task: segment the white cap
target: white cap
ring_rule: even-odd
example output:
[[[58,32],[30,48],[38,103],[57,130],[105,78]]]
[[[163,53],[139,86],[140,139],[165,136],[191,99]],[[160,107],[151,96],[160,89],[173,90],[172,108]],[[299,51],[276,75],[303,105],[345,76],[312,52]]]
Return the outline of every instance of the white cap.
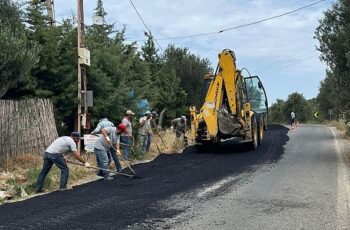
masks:
[[[186,121],[187,120],[186,116],[181,116],[181,120],[182,119]]]
[[[127,110],[126,113],[128,115],[135,115],[135,113],[131,110]]]

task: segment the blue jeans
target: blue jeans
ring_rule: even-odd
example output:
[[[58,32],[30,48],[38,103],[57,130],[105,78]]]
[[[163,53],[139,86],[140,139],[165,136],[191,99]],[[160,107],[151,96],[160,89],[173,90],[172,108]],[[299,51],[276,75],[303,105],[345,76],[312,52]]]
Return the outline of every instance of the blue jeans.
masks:
[[[42,189],[46,176],[54,164],[61,170],[60,187],[60,189],[65,189],[67,186],[68,178],[69,174],[69,170],[65,160],[62,154],[56,153],[52,154],[52,153],[45,152],[43,159],[44,159],[43,167],[38,177],[37,183],[36,186],[36,191],[38,191],[42,190]]]
[[[123,151],[124,159],[126,160],[130,159],[128,158],[129,156],[130,147],[128,146],[121,145]],[[128,136],[120,136],[120,142],[128,145],[131,145],[131,138]]]
[[[102,169],[98,171],[98,175],[100,175],[104,177],[108,177],[109,176],[109,172],[105,170],[109,169],[108,168],[108,155],[107,150],[102,150],[94,148],[94,153],[96,154],[96,158],[98,166],[98,167]]]
[[[113,159],[113,160],[115,164],[116,169],[119,173],[120,172],[122,168],[117,155],[115,149],[112,147],[109,151],[110,154]],[[110,164],[110,159],[109,162]]]

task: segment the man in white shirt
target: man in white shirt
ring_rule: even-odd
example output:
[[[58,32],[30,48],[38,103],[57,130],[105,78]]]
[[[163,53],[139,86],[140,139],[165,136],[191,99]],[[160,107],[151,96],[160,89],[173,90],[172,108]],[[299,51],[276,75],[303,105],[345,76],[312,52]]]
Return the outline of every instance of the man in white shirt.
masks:
[[[46,150],[43,157],[44,160],[43,167],[38,177],[35,191],[38,193],[42,192],[43,185],[45,180],[46,176],[54,164],[61,170],[60,191],[63,191],[67,189],[67,185],[69,173],[69,170],[65,159],[63,155],[69,152],[72,152],[75,158],[81,162],[87,167],[91,166],[87,162],[83,160],[80,154],[77,150],[76,144],[79,142],[80,134],[79,132],[72,132],[71,136],[64,136],[60,137],[53,142]]]
[[[150,111],[145,112],[145,116],[141,117],[139,121],[140,126],[138,132],[138,142],[139,146],[143,153],[145,153],[147,150],[147,146],[148,136],[151,130],[150,131],[151,126],[151,122],[152,116]]]
[[[126,160],[130,159],[129,158],[130,144],[131,146],[133,141],[132,130],[132,126],[131,122],[135,114],[133,111],[127,109],[125,117],[123,118],[122,122],[126,127],[126,132],[122,134],[121,133],[120,142],[124,144],[126,144],[122,146],[124,158]]]
[[[291,128],[294,129],[295,125],[295,114],[293,110],[291,113]]]
[[[116,127],[110,127],[102,128],[101,133],[102,134],[97,140],[95,144],[94,151],[95,155],[96,153],[96,158],[98,166],[101,170],[98,173],[99,176],[103,176],[105,180],[110,180],[114,179],[112,178],[107,170],[108,168],[108,153],[107,153],[112,147],[113,146],[116,150],[117,155],[120,155],[120,134],[124,133],[126,131],[126,127],[125,125],[121,123]]]

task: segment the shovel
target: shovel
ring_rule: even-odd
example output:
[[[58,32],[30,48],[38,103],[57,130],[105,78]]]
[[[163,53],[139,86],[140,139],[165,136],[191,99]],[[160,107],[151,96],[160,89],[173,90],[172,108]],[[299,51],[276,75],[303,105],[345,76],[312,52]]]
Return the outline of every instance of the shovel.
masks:
[[[131,179],[132,179],[136,176],[134,175],[118,172],[112,171],[107,169],[103,169],[98,167],[92,166],[87,167],[90,168],[98,170],[102,170],[112,173],[116,173],[114,174],[125,176]],[[80,163],[72,162],[74,161],[67,160],[67,162],[72,164],[81,166],[85,167],[85,165]]]
[[[134,175],[135,176],[136,176],[136,172],[134,171],[130,165],[124,158],[121,154],[120,157],[124,162],[127,166],[132,172]],[[117,152],[117,151],[113,145],[112,144],[112,148]],[[127,146],[131,148],[131,146],[130,145],[122,144],[126,146]]]

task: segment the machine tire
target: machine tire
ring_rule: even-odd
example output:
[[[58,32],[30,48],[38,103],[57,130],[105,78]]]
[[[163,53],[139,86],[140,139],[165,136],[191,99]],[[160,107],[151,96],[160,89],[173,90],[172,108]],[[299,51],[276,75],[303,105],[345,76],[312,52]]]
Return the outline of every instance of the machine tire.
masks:
[[[268,121],[267,114],[264,114],[263,118],[264,124],[263,128],[264,126],[264,131],[267,131],[268,129],[268,125],[267,127]]]
[[[261,118],[257,120],[258,136],[258,144],[261,145],[262,145],[264,137],[264,133],[265,129],[264,120],[262,116]]]
[[[258,144],[258,128],[257,121],[254,115],[252,118],[252,140],[250,144],[250,148],[251,150],[255,150],[257,148]]]

